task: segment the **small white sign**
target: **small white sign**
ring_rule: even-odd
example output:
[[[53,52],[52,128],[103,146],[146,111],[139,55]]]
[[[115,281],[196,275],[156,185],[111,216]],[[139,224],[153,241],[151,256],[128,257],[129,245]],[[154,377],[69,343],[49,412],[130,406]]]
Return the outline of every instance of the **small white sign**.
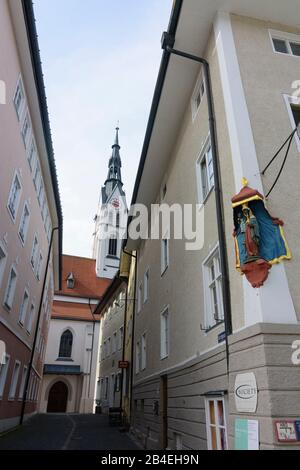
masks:
[[[5,105],[6,103],[6,85],[4,81],[2,80],[0,80],[0,103],[1,105]]]
[[[258,397],[257,383],[256,378],[254,373],[249,373],[245,374],[240,374],[236,376],[235,387],[234,391],[235,395],[235,399],[236,407],[237,411],[241,413],[255,413],[257,409]]]

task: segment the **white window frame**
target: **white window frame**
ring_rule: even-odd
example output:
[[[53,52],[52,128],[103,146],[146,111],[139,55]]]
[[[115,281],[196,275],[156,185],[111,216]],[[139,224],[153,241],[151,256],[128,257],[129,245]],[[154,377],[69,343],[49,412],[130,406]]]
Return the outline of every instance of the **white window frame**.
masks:
[[[142,309],[142,303],[143,289],[143,285],[142,281],[141,281],[138,286],[138,291],[137,308],[137,313],[140,313]]]
[[[168,358],[170,353],[170,309],[167,305],[161,313],[160,318],[160,359],[163,360]],[[167,328],[165,328],[165,322],[166,312],[167,314]]]
[[[32,174],[35,168],[36,163],[38,159],[37,152],[37,148],[34,136],[32,134],[30,144],[28,149],[27,158],[27,159],[31,174]]]
[[[39,282],[41,279],[42,270],[43,264],[44,259],[43,258],[42,252],[40,250],[38,257],[38,259],[36,267],[36,277]]]
[[[112,354],[115,354],[117,351],[117,332],[116,330],[113,334],[112,339]]]
[[[209,161],[208,157],[209,151],[208,153],[209,147],[211,149],[211,139],[209,134],[202,147],[198,159],[197,157],[196,166],[197,187],[198,189],[198,200],[200,204],[205,204],[205,203],[209,197],[215,186],[215,181],[214,168],[213,171],[213,184],[209,175]],[[207,192],[208,193],[204,194],[203,187],[202,164],[205,159],[206,176],[207,188]],[[213,166],[213,159],[212,164]]]
[[[291,47],[290,43],[295,43],[300,45],[300,35],[295,34],[277,30],[269,29],[269,34],[272,46],[273,51],[274,53],[290,57],[296,58],[300,59],[300,56],[294,54]],[[278,51],[276,51],[273,40],[275,39],[285,41],[288,52],[286,53]]]
[[[294,117],[291,105],[295,105],[300,106],[300,97],[290,96],[292,95],[283,94],[283,97],[287,108],[288,114],[291,124],[292,130],[295,129],[295,125],[296,126]],[[300,136],[298,132],[296,132],[295,135],[295,140],[297,147],[297,148],[300,153]]]
[[[25,108],[26,103],[26,99],[25,94],[23,82],[21,76],[20,76],[18,80],[13,100],[14,106],[17,116],[19,122],[21,121]],[[21,101],[20,109],[18,111],[17,105],[16,107],[16,102],[17,94],[20,92],[22,96]]]
[[[5,257],[0,260],[0,289],[2,284],[2,283],[5,271],[7,260],[7,252],[3,245],[1,241],[0,242],[0,249],[4,256]]]
[[[150,269],[148,268],[144,275],[144,294],[143,299],[145,305],[149,299],[149,293],[150,275]]]
[[[39,254],[39,244],[37,234],[35,234],[33,240],[32,250],[31,251],[30,264],[33,270],[34,272],[36,268],[36,267],[38,252]],[[34,242],[36,241],[37,243]]]
[[[27,320],[26,329],[27,334],[30,336],[32,332],[36,310],[35,304],[32,302],[30,305],[29,315]]]
[[[16,268],[15,265],[12,265],[10,270],[9,272],[9,276],[7,286],[5,292],[3,304],[6,310],[11,311],[13,307],[15,296],[16,289],[18,278],[18,273]],[[15,274],[14,280],[14,284],[11,288],[12,275],[13,270]],[[10,305],[6,302],[10,300]]]
[[[119,333],[118,346],[118,350],[121,351],[123,347],[124,335],[124,328],[123,326],[119,328]]]
[[[221,450],[220,428],[225,430],[225,435],[226,443],[225,450],[228,450],[228,432],[226,414],[226,405],[224,397],[216,396],[206,397],[205,402],[206,423],[207,435],[208,450],[213,450],[212,445],[211,430],[212,426],[216,428],[217,441],[217,445],[218,449],[216,450]],[[218,403],[219,401],[223,403],[224,422],[224,426],[220,425],[218,410]],[[214,401],[214,411],[215,415],[216,423],[215,425],[211,423],[210,418],[210,408],[209,403]]]
[[[222,273],[216,270],[217,264],[215,261],[218,255],[220,269],[221,271],[220,260],[220,254],[219,243],[215,247],[204,261],[202,266],[203,270],[203,277],[204,297],[205,325],[208,330],[220,324],[224,321],[224,307],[223,303],[222,282]],[[217,300],[220,318],[219,316],[218,322],[214,316],[214,306],[212,298],[212,288],[213,283],[216,283]],[[214,263],[215,275],[215,280],[210,279],[212,261]]]
[[[17,388],[18,386],[20,373],[21,367],[21,362],[18,360],[15,361],[15,362],[11,380],[10,388],[8,397],[8,401],[15,401],[17,392]]]
[[[26,378],[27,376],[28,366],[24,364],[22,374],[22,378],[19,391],[19,401],[22,401],[25,389]]]
[[[169,268],[170,258],[170,241],[169,232],[167,232],[164,236],[161,241],[161,276],[163,276],[168,269]]]
[[[139,374],[141,370],[141,344],[139,340],[136,343],[136,362],[135,366],[136,374]]]
[[[144,332],[141,337],[141,371],[145,371],[147,367],[147,332]]]
[[[31,215],[29,206],[27,202],[25,202],[24,205],[20,222],[19,227],[18,234],[21,242],[23,246],[25,245],[29,227],[30,223],[30,215]],[[28,213],[28,216],[26,224],[25,225],[24,222],[25,213],[26,209]],[[23,230],[23,232],[21,232],[21,229],[23,225],[24,225]]]
[[[197,79],[197,80],[192,96],[191,101],[192,121],[194,122],[197,116],[206,91],[205,82],[203,74],[203,73],[202,69],[201,71]],[[197,103],[198,99],[198,96],[200,96],[200,100],[199,104]]]
[[[14,173],[13,180],[11,186],[8,200],[7,204],[7,208],[10,216],[14,224],[16,220],[19,207],[22,193],[22,185],[20,176],[17,171]],[[11,208],[10,204],[14,188],[15,182],[17,180],[20,186],[19,191],[16,198],[15,199],[13,208]],[[14,212],[11,211],[13,210]]]
[[[25,288],[22,301],[20,306],[19,317],[19,325],[23,328],[25,324],[28,311],[28,309],[30,302],[30,296],[29,292],[27,288]],[[26,308],[24,307],[25,299],[25,295],[27,296],[26,307]]]
[[[0,401],[3,400],[4,393],[9,369],[10,361],[10,356],[9,354],[5,354],[5,364],[0,365]],[[4,373],[3,371],[4,369]]]
[[[31,140],[32,130],[32,126],[30,117],[28,109],[27,109],[25,113],[24,120],[23,118],[21,129],[22,140],[23,140],[25,148],[28,149],[29,145],[29,143]],[[24,135],[25,124],[26,122],[28,126],[26,135],[25,133]]]

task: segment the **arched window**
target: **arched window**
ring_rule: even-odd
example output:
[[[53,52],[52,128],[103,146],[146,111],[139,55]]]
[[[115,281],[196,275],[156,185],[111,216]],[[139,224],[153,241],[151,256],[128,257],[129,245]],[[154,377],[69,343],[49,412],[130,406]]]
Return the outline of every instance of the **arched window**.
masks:
[[[111,238],[109,241],[109,255],[112,256],[117,256],[117,249],[118,243],[116,238]]]
[[[61,337],[59,353],[59,358],[71,358],[72,354],[73,339],[73,335],[71,331],[70,330],[66,330],[62,335]]]

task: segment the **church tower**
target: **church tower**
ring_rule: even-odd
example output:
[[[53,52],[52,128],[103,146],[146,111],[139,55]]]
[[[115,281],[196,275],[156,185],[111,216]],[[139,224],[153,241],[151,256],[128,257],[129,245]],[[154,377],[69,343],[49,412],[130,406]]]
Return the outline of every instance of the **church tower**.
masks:
[[[98,277],[113,279],[119,268],[122,241],[125,234],[127,226],[128,212],[125,193],[123,190],[123,185],[121,173],[122,164],[120,155],[119,134],[119,127],[116,131],[115,143],[112,147],[112,154],[109,160],[109,166],[108,175],[101,192],[97,214],[95,217],[95,227],[93,253],[93,258],[96,259],[96,273]]]

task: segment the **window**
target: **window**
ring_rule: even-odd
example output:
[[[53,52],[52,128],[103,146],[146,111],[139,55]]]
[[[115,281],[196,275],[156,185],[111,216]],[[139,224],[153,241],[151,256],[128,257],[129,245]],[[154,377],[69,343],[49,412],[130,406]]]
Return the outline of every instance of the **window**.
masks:
[[[67,288],[70,289],[74,289],[75,287],[75,278],[73,273],[72,272],[68,275],[67,282]]]
[[[36,163],[36,165],[33,180],[36,191],[38,192],[39,188],[39,185],[41,181],[41,172],[39,162]]]
[[[192,96],[192,116],[193,120],[195,119],[202,100],[205,93],[205,87],[202,75],[198,78],[197,83]]]
[[[120,392],[121,391],[122,379],[122,373],[118,372],[118,374],[116,376],[116,383],[115,388],[116,392]]]
[[[19,317],[19,322],[21,326],[24,326],[26,318],[29,302],[29,294],[27,290],[26,289],[23,296],[23,300],[20,308]]]
[[[108,399],[109,385],[109,379],[107,376],[105,379],[105,397],[106,401]]]
[[[9,400],[13,400],[15,399],[18,382],[20,369],[20,362],[16,360],[12,378],[9,394]]]
[[[292,56],[300,56],[300,36],[293,34],[287,33],[280,31],[276,31],[270,30],[274,53],[275,52]]]
[[[199,198],[201,203],[204,203],[207,197],[214,186],[214,177],[213,162],[212,151],[210,142],[209,140],[200,156],[197,162],[197,175],[199,190]]]
[[[113,354],[116,353],[117,349],[117,333],[116,331],[113,335],[112,344],[112,352]]]
[[[6,258],[6,253],[0,244],[0,288],[1,286],[5,269],[7,257]]]
[[[142,289],[143,291],[142,283],[140,283],[138,289],[138,301],[137,303],[138,313],[140,313],[142,309]]]
[[[15,175],[12,186],[10,192],[8,203],[8,208],[13,220],[15,220],[17,212],[19,205],[21,194],[21,184],[18,175]]]
[[[27,204],[25,204],[20,224],[19,231],[19,235],[23,244],[25,244],[27,233],[28,232],[30,215],[29,209]]]
[[[291,104],[291,108],[293,116],[295,123],[295,127],[299,127],[298,126],[300,122],[300,104],[296,105],[297,104]]]
[[[26,329],[28,334],[31,334],[32,330],[33,324],[35,313],[35,308],[34,304],[31,304],[30,311],[27,323]]]
[[[18,83],[14,98],[14,104],[18,118],[19,122],[21,119],[24,107],[25,101],[25,97],[23,85],[21,79],[20,79]]]
[[[38,261],[37,265],[36,274],[38,280],[40,281],[41,277],[41,274],[43,262],[43,257],[41,253],[40,252]]]
[[[169,265],[169,239],[166,237],[162,240],[161,245],[161,274],[163,275],[167,269]]]
[[[136,344],[136,373],[137,375],[140,371],[141,359],[141,346],[139,340]]]
[[[150,274],[148,269],[144,276],[144,303],[146,303],[148,301],[149,297],[149,278]]]
[[[206,419],[208,442],[208,450],[228,450],[226,423],[224,398],[215,398],[207,399],[205,403],[206,415]]]
[[[31,258],[31,265],[34,270],[36,265],[37,260],[38,250],[38,241],[36,236],[35,235],[34,239],[32,251]]]
[[[106,341],[104,341],[103,346],[103,359],[106,359],[107,355],[107,346]]]
[[[17,275],[16,270],[12,266],[10,273],[9,279],[6,291],[5,296],[4,304],[7,309],[10,310],[12,309],[15,293],[17,281]]]
[[[6,383],[7,375],[9,367],[10,360],[10,356],[6,355],[5,354],[5,359],[4,364],[1,364],[0,367],[0,400],[2,400],[3,399],[4,391]]]
[[[116,227],[119,228],[120,226],[120,213],[118,210],[116,213]]]
[[[222,276],[220,266],[220,260],[219,249],[217,249],[208,259],[204,264],[204,276],[205,298],[205,309],[207,328],[208,329],[219,323],[223,321],[224,317],[223,310],[222,283]]]
[[[111,354],[111,340],[110,336],[107,340],[107,356],[108,358]]]
[[[42,178],[41,181],[38,193],[38,201],[41,208],[42,206],[44,195],[44,184]]]
[[[146,333],[142,335],[141,348],[141,369],[144,370],[146,369],[147,353],[147,346],[146,337]]]
[[[118,348],[119,352],[121,350],[123,346],[124,334],[124,327],[121,327],[119,331],[119,337]]]
[[[162,312],[161,317],[161,359],[166,359],[169,355],[169,309],[167,308]]]
[[[111,238],[109,241],[109,256],[117,257],[117,250],[118,242],[116,238]]]
[[[21,384],[19,394],[19,400],[21,400],[23,398],[25,387],[26,378],[27,374],[27,370],[28,370],[27,366],[24,366],[23,371]]]
[[[27,114],[26,113],[23,124],[21,133],[25,147],[29,146],[28,145],[28,141],[30,133],[31,126],[30,123],[29,115]]]
[[[34,165],[37,158],[37,155],[35,142],[33,138],[32,139],[29,152],[28,153],[28,161],[31,173],[33,171]]]
[[[73,335],[71,331],[67,330],[62,334],[60,342],[59,354],[59,358],[71,358],[72,356],[73,339]]]

